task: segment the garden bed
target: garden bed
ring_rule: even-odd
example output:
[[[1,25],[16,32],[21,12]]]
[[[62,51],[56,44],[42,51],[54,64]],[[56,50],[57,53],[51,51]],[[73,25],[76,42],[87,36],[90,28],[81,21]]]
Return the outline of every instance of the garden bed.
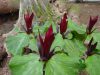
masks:
[[[78,14],[80,18],[80,22],[83,23],[87,24],[89,19],[90,14],[91,15],[96,15],[94,16],[99,15],[100,17],[100,5],[99,4],[95,4],[93,3],[91,4],[77,4],[80,6],[81,10]],[[1,21],[0,22],[1,22],[0,27],[0,35],[6,33],[7,33],[13,29],[13,25],[16,21],[18,16],[18,12],[16,15],[15,12],[13,17],[11,13],[10,15],[12,16],[6,15],[0,17]],[[8,72],[7,66],[3,68],[0,68],[0,75],[9,75],[5,72]],[[3,44],[4,40],[1,36],[0,39],[0,43]],[[99,29],[100,26],[100,22],[99,20],[97,24],[96,24]],[[99,19],[100,21],[100,18]],[[82,73],[82,75],[83,75],[83,74]]]

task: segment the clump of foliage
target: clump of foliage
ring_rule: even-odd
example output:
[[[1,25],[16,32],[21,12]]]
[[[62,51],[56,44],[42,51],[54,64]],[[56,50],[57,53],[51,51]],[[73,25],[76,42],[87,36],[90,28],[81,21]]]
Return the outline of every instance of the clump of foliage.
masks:
[[[41,25],[38,25],[38,23],[32,25],[32,21],[34,16],[33,12],[32,14],[27,13],[24,17],[26,24],[25,31],[23,31],[18,28],[14,28],[14,31],[18,33],[17,34],[13,36],[13,34],[11,37],[11,35],[6,38],[6,46],[8,50],[12,55],[12,57],[9,63],[9,67],[12,75],[78,75],[83,71],[90,75],[100,75],[100,41],[99,36],[100,38],[100,33],[94,26],[98,19],[98,17],[90,17],[90,20],[88,25],[87,26],[83,25],[78,25],[71,20],[72,19],[67,18],[67,14],[65,13],[61,20],[60,24],[59,25],[54,22],[55,21],[49,20],[47,21]]]

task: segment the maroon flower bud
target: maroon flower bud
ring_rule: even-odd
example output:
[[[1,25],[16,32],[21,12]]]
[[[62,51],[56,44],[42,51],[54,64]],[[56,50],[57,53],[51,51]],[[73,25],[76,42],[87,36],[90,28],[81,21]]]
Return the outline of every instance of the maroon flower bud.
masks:
[[[28,13],[24,15],[24,17],[26,25],[26,31],[28,34],[32,33],[32,22],[34,15],[33,13],[31,14]]]
[[[92,30],[94,26],[98,19],[98,16],[92,17],[90,15],[90,20],[88,26],[87,27],[87,31],[86,29],[87,34],[90,34],[94,31]]]
[[[51,46],[54,40],[54,36],[52,26],[50,26],[50,27],[46,33],[44,41],[42,38],[40,34],[39,33],[40,45],[41,47],[39,51],[41,59],[44,61],[49,60],[49,57],[50,59],[53,54],[53,51],[50,51]]]
[[[62,35],[66,32],[67,28],[68,21],[66,21],[67,19],[67,15],[66,12],[61,20],[60,27],[60,32]]]

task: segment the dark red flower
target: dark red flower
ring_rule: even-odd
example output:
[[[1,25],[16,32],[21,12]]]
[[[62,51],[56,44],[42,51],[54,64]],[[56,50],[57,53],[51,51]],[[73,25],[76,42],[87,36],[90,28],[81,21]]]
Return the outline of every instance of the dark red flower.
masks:
[[[89,43],[87,48],[86,55],[89,56],[93,55],[97,45],[97,41],[95,44],[92,44],[93,40],[93,38],[92,38]]]
[[[92,17],[90,15],[90,20],[88,26],[87,27],[87,31],[86,29],[87,33],[87,34],[91,34],[93,31],[92,30],[94,26],[98,19],[98,16]]]
[[[50,27],[46,33],[44,41],[42,38],[40,34],[39,33],[40,45],[41,47],[39,51],[41,59],[45,61],[49,59],[49,57],[50,59],[53,54],[53,49],[51,52],[50,49],[52,44],[54,40],[54,36],[52,26],[50,26]]]
[[[24,17],[26,25],[26,31],[28,34],[32,33],[32,22],[34,15],[33,13],[31,14],[28,13],[24,15]]]
[[[67,15],[66,12],[61,20],[60,27],[60,32],[62,35],[66,32],[67,28],[68,21],[66,21],[67,19]]]

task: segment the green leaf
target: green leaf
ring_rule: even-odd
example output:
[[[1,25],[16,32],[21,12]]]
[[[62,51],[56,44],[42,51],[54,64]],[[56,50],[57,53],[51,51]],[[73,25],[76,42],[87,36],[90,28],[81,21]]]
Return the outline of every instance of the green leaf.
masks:
[[[64,37],[66,37],[68,39],[72,39],[73,38],[73,34],[72,33],[68,33],[68,35]]]
[[[65,52],[67,52],[69,56],[73,57],[73,58],[77,57],[75,58],[80,57],[84,54],[84,53],[86,49],[86,48],[83,43],[84,42],[80,42],[82,41],[76,39],[72,40],[65,39],[64,41],[65,43]]]
[[[35,35],[38,35],[40,30],[41,34],[45,33],[48,29],[49,27],[52,23],[51,21],[46,21],[43,25],[39,26],[38,24],[34,25],[33,29],[33,33],[34,31]],[[39,31],[38,32],[38,30],[39,30]]]
[[[85,34],[86,30],[86,29],[87,28],[82,25],[78,25],[75,23],[70,19],[68,19],[68,29],[72,31],[75,31],[79,34]]]
[[[62,53],[63,54],[57,54],[55,55],[47,62],[45,70],[45,75],[78,75],[79,70],[78,65],[79,67],[78,62],[78,60],[69,58],[67,55]]]
[[[41,33],[40,26],[36,24],[35,24],[33,28],[33,33],[34,31],[35,35],[38,35],[40,30]],[[38,32],[38,30],[39,30],[39,31]]]
[[[55,39],[52,45],[51,50],[55,49],[55,51],[58,51],[64,48],[64,41],[61,34],[59,32],[55,37]]]
[[[34,38],[30,40],[29,47],[32,51],[38,51],[37,42],[35,38]]]
[[[42,27],[41,25],[41,29],[43,32],[44,33],[47,31],[49,27],[52,23],[52,21],[46,21]]]
[[[10,62],[9,65],[11,72],[12,75],[43,75],[43,62],[39,61],[39,56],[34,54],[29,54],[31,55],[17,56],[13,57]]]
[[[6,40],[6,45],[8,52],[9,52],[14,55],[21,55],[22,53],[23,48],[29,44],[29,38],[27,34],[23,33],[19,33],[19,34],[12,36],[8,36]]]
[[[56,33],[57,33],[56,25],[54,21],[52,21],[53,32]]]
[[[86,60],[86,71],[87,71],[89,75],[100,75],[100,55],[95,55],[88,57]]]
[[[73,42],[78,49],[79,49],[82,54],[87,50],[86,45],[85,47],[84,42],[77,39],[73,39]]]
[[[85,41],[88,42],[90,41],[93,36],[94,42],[98,42],[96,49],[100,50],[100,32],[95,32],[90,35],[88,35]]]
[[[41,34],[44,34],[52,24],[53,30],[53,32],[56,33],[56,25],[53,21],[49,20],[51,21],[46,21],[43,25],[39,26],[38,24],[35,24],[33,28],[33,32],[36,34],[34,35],[38,35],[40,30]],[[38,30],[39,30],[39,31],[38,32]]]
[[[78,33],[74,31],[70,32],[72,33],[74,39],[79,39],[77,40],[84,41],[86,39],[87,35],[85,34],[78,34]]]

